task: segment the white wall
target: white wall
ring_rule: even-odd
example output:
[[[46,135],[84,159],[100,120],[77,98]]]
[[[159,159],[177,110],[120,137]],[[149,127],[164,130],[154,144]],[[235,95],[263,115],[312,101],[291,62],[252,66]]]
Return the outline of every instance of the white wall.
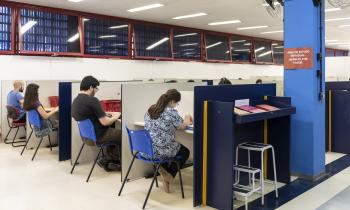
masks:
[[[102,80],[130,80],[136,78],[155,78],[204,79],[215,79],[223,77],[232,78],[246,78],[250,76],[283,76],[283,66],[267,65],[233,64],[222,64],[195,62],[176,62],[154,61],[120,60],[83,58],[42,57],[30,56],[0,56],[0,76],[1,80],[11,80],[15,79],[34,80],[79,80],[86,75],[93,75]]]
[[[340,81],[349,80],[350,76],[350,56],[346,57],[327,57],[326,60],[326,78],[329,80],[336,81]]]

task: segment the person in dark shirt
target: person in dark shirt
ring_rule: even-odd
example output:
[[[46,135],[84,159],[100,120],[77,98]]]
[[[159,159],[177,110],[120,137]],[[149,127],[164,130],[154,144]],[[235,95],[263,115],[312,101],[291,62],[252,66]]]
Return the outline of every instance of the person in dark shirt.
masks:
[[[218,84],[219,85],[231,85],[232,84],[230,80],[229,81],[226,77],[222,77],[224,78],[221,78]]]
[[[99,89],[97,88],[100,84],[98,80],[91,76],[85,76],[80,85],[80,92],[77,97],[73,100],[72,109],[72,116],[76,121],[80,121],[88,119],[92,121],[95,131],[97,140],[97,144],[101,144],[109,142],[117,142],[120,146],[121,140],[121,130],[116,129],[112,127],[118,119],[121,113],[106,113],[103,109],[100,103],[99,99],[96,98],[95,95]],[[111,153],[109,151],[112,146],[111,147],[107,147],[107,153]],[[91,142],[86,142],[87,144],[91,144]],[[120,154],[118,154],[119,158],[120,161]]]

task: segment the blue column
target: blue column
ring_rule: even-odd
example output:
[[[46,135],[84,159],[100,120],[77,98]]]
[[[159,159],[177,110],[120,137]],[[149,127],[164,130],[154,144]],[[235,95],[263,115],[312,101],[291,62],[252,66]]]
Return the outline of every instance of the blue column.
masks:
[[[285,88],[284,86],[285,95],[292,97],[292,103],[297,109],[297,114],[292,116],[291,133],[291,168],[292,174],[314,179],[321,175],[325,172],[325,101],[319,99],[320,87],[320,80],[324,88],[324,77],[325,73],[324,68],[325,44],[324,35],[324,0],[321,0],[323,9],[321,14],[319,7],[315,7],[312,0],[286,0],[284,11],[284,36],[285,48],[300,48],[309,47],[313,48],[313,69],[285,70],[284,75]],[[322,15],[323,22],[322,27],[322,40],[320,37],[320,15]],[[316,57],[322,47],[323,58],[321,62]],[[322,79],[317,76],[317,72],[321,67],[322,61]],[[321,39],[323,44],[321,45]]]

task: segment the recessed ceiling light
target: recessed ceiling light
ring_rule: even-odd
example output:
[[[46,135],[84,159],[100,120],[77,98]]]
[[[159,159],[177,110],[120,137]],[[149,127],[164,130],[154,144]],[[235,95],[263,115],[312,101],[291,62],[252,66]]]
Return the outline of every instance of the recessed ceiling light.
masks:
[[[112,26],[108,28],[110,29],[116,29],[125,28],[129,26],[125,24],[126,25],[122,25]]]
[[[198,35],[198,33],[189,33],[187,34],[182,34],[176,35],[173,37],[177,38],[180,37],[191,36]]]
[[[160,45],[165,42],[169,40],[169,38],[167,37],[165,38],[164,38],[147,47],[146,50],[151,50],[158,46],[159,45]]]
[[[237,28],[237,30],[251,30],[256,29],[267,28],[270,26],[264,25],[262,26],[257,26],[245,27]]]
[[[165,6],[163,4],[155,3],[157,4],[153,4],[144,6],[131,9],[127,10],[129,12],[135,12],[147,10],[157,8]]]
[[[285,31],[281,30],[277,30],[279,31],[270,31],[260,33],[262,34],[271,34],[278,33],[282,33]]]
[[[346,25],[340,25],[337,27],[341,28],[350,27],[350,25],[348,24]]]
[[[343,18],[337,18],[327,19],[324,21],[328,22],[341,21],[346,20],[350,20],[350,17],[345,17]]]
[[[343,9],[339,8],[328,8],[330,9],[325,9],[325,12],[331,12],[340,11]]]
[[[74,42],[78,40],[80,36],[79,37],[79,33],[76,33],[76,34],[69,38],[68,41],[69,42]]]
[[[84,1],[82,0],[67,0],[70,2],[76,3]]]
[[[208,25],[212,26],[219,25],[234,24],[241,23],[241,21],[237,19],[237,20],[224,21],[218,22],[209,23]]]
[[[171,18],[177,20],[180,19],[184,19],[196,17],[204,16],[208,15],[205,13],[198,13],[194,14],[187,15],[175,17]]]
[[[206,47],[206,49],[208,49],[218,45],[222,44],[222,42],[217,42],[213,44]]]

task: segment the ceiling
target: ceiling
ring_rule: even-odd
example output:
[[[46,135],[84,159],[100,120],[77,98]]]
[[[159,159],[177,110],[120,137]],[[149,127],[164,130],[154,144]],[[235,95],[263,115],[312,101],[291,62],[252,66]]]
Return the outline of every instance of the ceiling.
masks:
[[[244,1],[236,0],[147,0],[87,0],[77,3],[68,2],[67,0],[11,0],[14,1],[38,5],[54,7],[107,15],[156,22],[202,29],[239,34],[278,40],[283,40],[283,33],[269,34],[261,34],[261,32],[283,30],[283,22],[282,18],[273,18],[267,14],[266,9],[262,5],[263,0],[248,0]],[[350,42],[350,27],[344,28],[339,28],[338,25],[343,24],[350,24],[350,20],[343,20],[345,21],[327,22],[326,27],[326,39],[333,40],[339,40],[339,42]],[[133,13],[127,12],[128,9],[155,3],[160,3],[166,6],[150,10]],[[350,17],[350,8],[339,11],[326,13],[326,18]],[[174,20],[171,18],[178,16],[192,14],[202,12],[206,13],[209,15],[200,17],[178,20]],[[222,21],[233,20],[238,19],[243,23],[217,26],[209,26],[208,23]],[[257,26],[260,25],[268,25],[270,28],[242,31],[238,31],[236,27]],[[329,45],[329,47],[341,49],[350,49],[337,46],[338,45]],[[327,3],[327,8],[332,8]]]

